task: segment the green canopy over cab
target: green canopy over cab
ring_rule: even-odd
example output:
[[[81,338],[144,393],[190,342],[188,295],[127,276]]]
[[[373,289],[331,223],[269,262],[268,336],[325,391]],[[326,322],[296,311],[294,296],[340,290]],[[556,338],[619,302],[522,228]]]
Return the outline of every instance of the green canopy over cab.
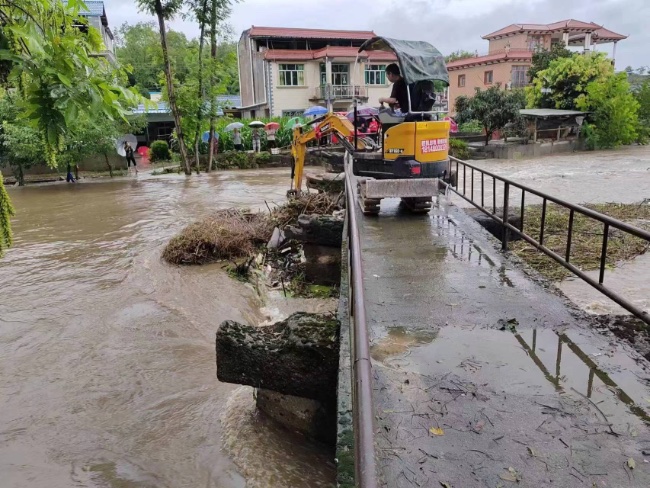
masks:
[[[399,61],[401,73],[406,83],[410,85],[423,81],[440,81],[449,84],[449,77],[444,58],[442,54],[432,45],[423,41],[408,41],[382,37],[375,37],[365,42],[359,49],[359,52],[374,50],[391,51],[395,53]]]

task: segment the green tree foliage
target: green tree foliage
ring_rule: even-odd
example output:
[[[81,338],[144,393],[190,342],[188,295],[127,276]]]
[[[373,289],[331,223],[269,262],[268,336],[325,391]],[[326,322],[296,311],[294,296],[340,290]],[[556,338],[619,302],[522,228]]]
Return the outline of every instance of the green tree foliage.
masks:
[[[4,255],[5,250],[11,246],[13,241],[11,228],[9,224],[12,216],[14,215],[14,209],[4,186],[2,177],[0,177],[0,258]]]
[[[615,74],[613,65],[604,53],[591,53],[586,55],[575,54],[568,58],[559,58],[551,62],[548,68],[539,72],[533,82],[533,86],[527,88],[527,101],[529,107],[547,107],[560,109],[590,111],[589,122],[583,132],[587,139],[588,145],[593,148],[609,148],[633,142],[637,136],[639,103],[631,92],[626,73]],[[544,88],[549,89],[550,93],[541,93]]]
[[[154,22],[142,22],[134,25],[124,24],[116,31],[116,45],[115,52],[117,60],[121,65],[129,68],[129,83],[148,92],[160,90],[160,79],[164,71],[159,35]]]
[[[508,124],[517,123],[520,118],[519,110],[525,107],[525,97],[522,91],[517,90],[509,91],[501,89],[498,84],[485,90],[476,89],[476,94],[470,98],[461,96],[456,99],[455,105],[457,113],[457,122],[462,123],[475,120],[480,122],[485,132],[487,146],[494,132],[502,129]]]
[[[143,22],[133,25],[125,23],[118,29],[116,39],[116,56],[121,65],[127,67],[130,72],[128,76],[129,84],[137,89],[140,93],[147,94],[153,91],[160,91],[164,88],[161,82],[164,78],[164,65],[159,35],[153,22]],[[182,33],[169,29],[167,33],[169,48],[169,55],[175,80],[182,84],[197,76],[199,49],[199,39],[189,39]],[[217,51],[217,60],[219,67],[218,75],[225,86],[225,94],[239,94],[236,44],[221,36]],[[229,33],[229,29],[227,25],[222,25],[223,32]]]
[[[646,79],[638,90],[633,93],[639,105],[638,116],[639,123],[637,132],[639,141],[645,143],[650,139],[650,79]]]
[[[29,125],[29,121],[20,118],[20,94],[15,90],[7,91],[1,90],[0,95],[0,168],[7,167],[11,169],[19,184],[24,185],[24,171],[33,165],[45,163],[46,157],[40,135],[37,129]]]
[[[568,58],[572,56],[573,52],[560,43],[552,44],[551,50],[541,49],[534,52],[532,57],[531,66],[528,71],[528,75],[531,82],[536,78],[539,72],[547,69],[551,63],[553,61],[560,58]]]
[[[459,60],[464,59],[475,57],[475,53],[463,50],[458,50],[454,52],[453,52],[445,57],[445,62],[448,63]]]
[[[139,97],[119,84],[122,74],[111,68],[104,60],[91,55],[104,49],[101,35],[93,27],[79,28],[85,22],[79,12],[84,6],[80,0],[2,0],[0,7],[0,58],[2,62],[0,81],[7,89],[18,92],[20,120],[26,123],[21,129],[3,128],[3,135],[15,138],[12,147],[28,140],[41,146],[48,164],[54,166],[74,123],[80,113],[89,112],[112,120],[126,117],[129,107],[137,103]],[[3,248],[11,243],[10,217],[12,212],[8,196],[2,187],[0,191],[0,234]],[[36,131],[27,135],[26,130]]]
[[[548,68],[539,72],[532,81],[532,86],[526,88],[528,107],[553,108],[571,110],[578,109],[578,100],[586,95],[587,87],[592,81],[603,80],[614,74],[614,68],[604,53],[592,53],[590,54],[574,54],[568,58],[559,58],[551,61]],[[548,89],[551,93],[543,93],[542,89]]]
[[[111,119],[126,117],[128,105],[136,103],[135,95],[113,81],[120,76],[106,76],[112,70],[105,61],[91,55],[103,48],[100,34],[90,26],[86,33],[76,27],[81,20],[79,14],[82,3],[76,0],[71,0],[65,3],[61,0],[6,0],[0,12],[0,21],[3,31],[9,39],[9,50],[0,51],[0,57],[13,62],[9,81],[22,92],[22,116],[38,129],[45,150],[47,162],[52,166],[56,166],[56,155],[62,149],[64,138],[69,129],[69,124],[75,121],[79,112],[88,110]]]
[[[579,97],[576,104],[578,109],[591,112],[589,125],[594,128],[588,141],[589,145],[596,148],[612,148],[624,144],[629,144],[635,141],[637,137],[639,103],[635,99],[629,88],[626,73],[610,74],[612,75],[590,82],[587,86],[584,96]]]
[[[167,96],[174,119],[182,167],[187,175],[191,175],[191,168],[184,138],[181,117],[177,104],[174,81],[174,74],[169,52],[169,44],[166,23],[171,20],[180,13],[183,6],[183,0],[136,0],[140,9],[156,16],[158,20],[160,43],[162,51],[164,71],[167,90]]]

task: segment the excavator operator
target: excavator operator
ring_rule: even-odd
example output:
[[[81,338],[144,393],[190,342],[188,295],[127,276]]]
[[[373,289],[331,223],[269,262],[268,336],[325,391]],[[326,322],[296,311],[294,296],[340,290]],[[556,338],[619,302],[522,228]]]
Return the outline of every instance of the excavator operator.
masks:
[[[398,105],[402,113],[406,115],[409,111],[408,94],[408,88],[405,81],[401,75],[399,67],[395,62],[386,66],[386,74],[388,79],[393,85],[391,94],[389,98],[379,98],[380,105],[386,103],[395,111],[395,105]]]

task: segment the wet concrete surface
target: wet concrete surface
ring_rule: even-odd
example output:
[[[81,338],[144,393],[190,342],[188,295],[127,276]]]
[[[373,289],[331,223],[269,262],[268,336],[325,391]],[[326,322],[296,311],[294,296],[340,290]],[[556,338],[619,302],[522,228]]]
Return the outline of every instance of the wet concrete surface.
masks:
[[[628,346],[591,328],[587,319],[567,306],[566,302],[524,274],[497,252],[483,230],[455,207],[435,206],[430,216],[414,216],[397,207],[396,200],[384,200],[378,218],[359,217],[373,366],[377,456],[384,487],[447,486],[455,488],[520,486],[535,487],[613,486],[650,487],[650,365]],[[627,466],[631,458],[635,468]]]

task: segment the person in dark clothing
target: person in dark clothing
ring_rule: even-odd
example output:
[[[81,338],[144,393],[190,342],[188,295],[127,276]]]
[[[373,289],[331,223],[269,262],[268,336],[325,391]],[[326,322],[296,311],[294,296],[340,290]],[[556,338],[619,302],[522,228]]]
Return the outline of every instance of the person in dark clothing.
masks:
[[[386,66],[386,72],[387,78],[393,85],[390,97],[386,98],[380,98],[379,101],[382,105],[386,102],[394,111],[397,105],[403,114],[409,113],[408,93],[408,87],[404,79],[402,78],[399,67],[395,62]]]
[[[131,145],[127,142],[124,143],[124,148],[126,155],[127,165],[127,169],[130,169],[131,163],[133,164],[136,174],[138,173],[136,162],[134,156],[134,150]]]

